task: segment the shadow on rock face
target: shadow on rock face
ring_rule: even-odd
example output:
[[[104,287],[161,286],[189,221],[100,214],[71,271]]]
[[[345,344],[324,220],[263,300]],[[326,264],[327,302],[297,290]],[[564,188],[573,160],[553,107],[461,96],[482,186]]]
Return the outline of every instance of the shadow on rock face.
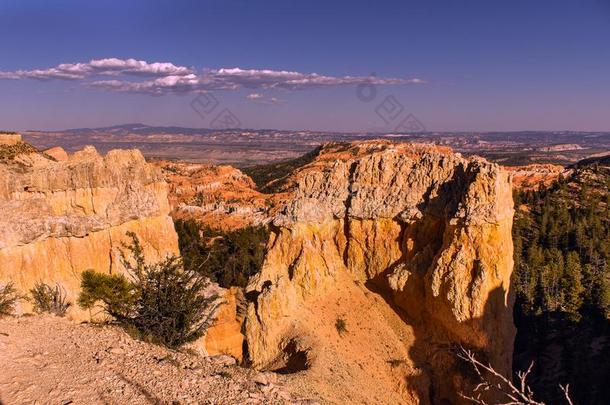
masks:
[[[280,367],[271,371],[281,374],[291,374],[306,370],[309,368],[308,350],[303,348],[299,347],[299,343],[295,340],[290,340],[289,342],[283,350],[282,362],[285,363]]]

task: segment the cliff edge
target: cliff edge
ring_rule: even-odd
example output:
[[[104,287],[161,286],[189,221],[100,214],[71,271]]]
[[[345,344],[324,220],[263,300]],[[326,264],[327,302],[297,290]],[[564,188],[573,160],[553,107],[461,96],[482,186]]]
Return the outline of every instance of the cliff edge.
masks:
[[[24,294],[37,282],[42,281],[53,285],[57,282],[66,288],[70,300],[74,302],[78,294],[80,282],[79,274],[86,269],[112,273],[121,270],[119,255],[121,244],[127,241],[126,232],[134,232],[142,242],[146,257],[152,261],[178,252],[177,236],[170,216],[166,185],[160,170],[148,165],[138,150],[114,150],[101,157],[93,147],[88,147],[61,160],[37,151],[26,143],[18,142],[12,145],[3,145],[0,151],[0,269],[0,282],[13,281]],[[84,315],[74,305],[68,315],[78,318]],[[22,305],[28,305],[23,299]]]
[[[284,190],[294,197],[274,219],[269,249],[262,271],[249,284],[247,294],[249,302],[246,323],[248,354],[254,367],[293,375],[296,385],[328,402],[405,403],[461,403],[460,392],[468,393],[472,383],[453,354],[459,344],[475,350],[502,372],[510,375],[514,333],[510,279],[513,266],[513,248],[511,234],[513,214],[510,175],[499,167],[480,158],[465,158],[444,148],[420,144],[395,144],[388,141],[326,145],[314,161],[300,168],[284,182]]]

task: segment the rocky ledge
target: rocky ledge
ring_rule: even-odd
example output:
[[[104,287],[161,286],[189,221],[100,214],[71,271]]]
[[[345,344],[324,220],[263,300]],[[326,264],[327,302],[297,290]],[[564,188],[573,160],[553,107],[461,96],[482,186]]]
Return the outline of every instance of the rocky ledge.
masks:
[[[446,149],[428,145],[367,142],[363,143],[326,145],[313,162],[297,170],[284,184],[284,191],[292,192],[293,198],[275,218],[269,249],[262,271],[250,283],[247,293],[249,300],[246,328],[250,360],[256,368],[294,374],[294,378],[302,382],[304,392],[315,391],[324,400],[375,403],[463,403],[459,393],[470,390],[471,383],[461,370],[453,350],[461,345],[475,350],[502,372],[510,374],[514,333],[510,279],[513,267],[511,230],[513,214],[510,175],[499,167],[480,158],[465,158]]]
[[[142,242],[146,257],[151,260],[161,259],[170,254],[178,253],[177,237],[169,211],[167,187],[160,170],[149,165],[138,150],[115,150],[102,157],[92,146],[68,156],[53,150],[53,155],[66,157],[62,159],[53,158],[50,154],[40,153],[24,142],[9,146],[3,145],[5,158],[0,163],[0,279],[0,283],[13,281],[21,291],[26,292],[37,282],[59,283],[66,288],[70,300],[74,303],[80,284],[79,273],[87,269],[108,272],[120,271],[119,253],[122,243],[127,241],[126,232],[134,232]],[[77,317],[81,315],[74,305],[70,316]],[[22,299],[22,306],[28,303]]]

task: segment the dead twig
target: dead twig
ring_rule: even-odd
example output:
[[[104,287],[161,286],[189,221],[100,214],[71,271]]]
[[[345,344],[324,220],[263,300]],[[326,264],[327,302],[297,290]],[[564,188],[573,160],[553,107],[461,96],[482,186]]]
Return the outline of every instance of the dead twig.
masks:
[[[490,405],[484,397],[485,393],[495,392],[501,399],[493,405],[545,405],[545,403],[534,400],[534,394],[527,383],[527,379],[533,369],[534,363],[532,362],[526,371],[517,371],[517,385],[511,380],[494,369],[491,364],[485,364],[478,360],[475,354],[470,350],[460,347],[457,356],[471,365],[476,373],[481,382],[474,387],[472,395],[466,395],[460,392],[460,396],[477,404],[486,405]],[[569,394],[569,385],[563,386],[560,385],[568,404],[574,405]]]

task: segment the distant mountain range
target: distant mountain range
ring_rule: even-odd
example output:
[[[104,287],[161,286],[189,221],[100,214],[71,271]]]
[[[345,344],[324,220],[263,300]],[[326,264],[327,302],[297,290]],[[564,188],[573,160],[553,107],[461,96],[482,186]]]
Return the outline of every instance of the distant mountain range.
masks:
[[[407,133],[335,132],[262,129],[222,129],[151,126],[137,123],[98,128],[81,128],[58,131],[26,131],[23,138],[41,149],[60,146],[69,151],[81,149],[85,145],[92,144],[102,152],[117,148],[139,148],[148,158],[158,158],[217,163],[227,163],[239,166],[249,166],[295,158],[326,142],[345,142],[370,139],[383,139],[402,142],[418,142],[433,143],[448,146],[461,153],[482,155],[492,160],[511,165],[534,163],[548,163],[571,164],[585,158],[610,152],[610,132],[536,131],[504,132],[439,132]]]

